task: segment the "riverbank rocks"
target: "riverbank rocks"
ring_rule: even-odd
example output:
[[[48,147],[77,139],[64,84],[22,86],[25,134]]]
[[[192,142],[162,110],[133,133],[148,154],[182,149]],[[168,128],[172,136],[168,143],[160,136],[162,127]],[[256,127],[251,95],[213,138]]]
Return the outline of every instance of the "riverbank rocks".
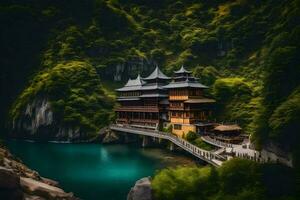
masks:
[[[53,200],[78,200],[78,198],[74,197],[72,193],[67,193],[59,187],[57,182],[50,179],[44,178],[40,176],[37,172],[28,168],[28,167],[21,163],[21,161],[16,158],[4,147],[0,145],[0,199],[7,200]]]
[[[152,200],[152,194],[151,181],[151,177],[145,177],[137,181],[136,182],[133,188],[132,187],[127,197],[127,200]]]
[[[13,171],[13,170],[5,168],[6,167],[0,167],[0,199],[11,200],[22,200],[23,198],[23,193],[21,189],[20,182],[20,177],[16,175]]]
[[[61,189],[57,187],[52,186],[42,182],[34,180],[30,178],[21,177],[20,179],[20,183],[22,188],[24,192],[42,197],[46,199],[75,199],[72,193],[66,193]]]

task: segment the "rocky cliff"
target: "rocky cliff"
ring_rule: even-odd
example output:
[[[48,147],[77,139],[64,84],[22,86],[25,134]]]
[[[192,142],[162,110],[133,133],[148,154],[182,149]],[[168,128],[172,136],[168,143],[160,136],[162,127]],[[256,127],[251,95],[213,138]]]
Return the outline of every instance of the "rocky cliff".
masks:
[[[31,102],[27,104],[26,108],[19,118],[13,121],[13,136],[20,137],[41,140],[61,140],[74,141],[82,139],[84,137],[84,133],[80,132],[80,128],[71,127],[73,126],[68,127],[61,124],[56,120],[55,121],[54,116],[53,110],[50,103],[47,98],[37,98]]]
[[[4,146],[0,146],[0,199],[11,200],[24,200],[22,199],[31,200],[44,200],[49,199],[64,200],[78,200],[72,193],[67,193],[59,187],[57,182],[40,176],[36,171],[30,169],[26,166],[19,160],[12,155],[10,153]]]

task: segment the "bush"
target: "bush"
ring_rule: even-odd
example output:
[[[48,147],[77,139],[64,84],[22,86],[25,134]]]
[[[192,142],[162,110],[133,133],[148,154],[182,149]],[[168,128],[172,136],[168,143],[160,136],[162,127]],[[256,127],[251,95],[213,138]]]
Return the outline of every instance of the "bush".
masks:
[[[209,167],[178,167],[174,169],[166,169],[162,170],[155,175],[152,182],[152,186],[155,199],[160,200],[209,200],[213,199],[220,200],[246,200],[250,199],[257,200],[280,200],[285,199],[296,200],[295,188],[291,187],[286,187],[282,190],[279,189],[283,182],[289,186],[291,186],[295,180],[294,174],[292,169],[274,164],[259,164],[249,160],[233,159],[226,162],[219,168]],[[279,191],[274,191],[273,188],[278,188]]]
[[[199,137],[193,141],[193,144],[202,149],[208,150],[209,151],[214,149],[215,148],[211,145],[205,142]]]
[[[190,142],[194,141],[197,137],[198,137],[196,133],[192,131],[189,131],[186,136],[186,140]]]
[[[179,167],[174,169],[165,169],[159,172],[154,178],[152,182],[152,186],[154,193],[155,198],[159,200],[171,200],[196,199],[200,200],[202,199],[206,199],[205,194],[206,190],[205,186],[208,182],[210,177],[211,169],[208,167],[201,168],[193,167],[183,167],[181,168]]]

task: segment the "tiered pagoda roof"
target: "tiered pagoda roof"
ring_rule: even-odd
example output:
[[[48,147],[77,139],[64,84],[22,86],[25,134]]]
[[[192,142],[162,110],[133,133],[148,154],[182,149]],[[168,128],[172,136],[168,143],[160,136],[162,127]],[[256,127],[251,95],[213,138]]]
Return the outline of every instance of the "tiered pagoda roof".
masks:
[[[164,87],[164,88],[168,89],[177,88],[201,88],[205,89],[208,88],[208,87],[202,84],[197,81],[198,79],[192,76],[191,75],[192,72],[187,70],[182,66],[180,69],[174,72],[175,73],[175,77],[173,77],[173,81]]]
[[[117,89],[115,90],[118,91],[137,91],[141,89],[143,85],[147,84],[146,83],[145,80],[144,82],[139,74],[136,79],[129,79],[127,83],[126,83],[124,87]]]
[[[141,92],[139,95],[135,96],[121,96],[117,99],[120,101],[135,100],[139,100],[142,98],[167,98],[168,96],[166,89],[163,86],[167,84],[166,81],[172,78],[166,76],[157,66],[154,71],[147,77],[143,79],[139,74],[136,79],[129,79],[125,86],[116,90],[116,91],[121,92],[126,92],[137,91]]]
[[[167,89],[178,88],[202,88],[204,89],[208,88],[208,87],[196,81],[191,81],[190,79],[186,79],[185,81],[172,82],[169,84],[163,87]]]
[[[170,80],[171,78],[167,76],[157,67],[155,69],[148,77],[144,78],[142,78],[139,74],[136,79],[129,79],[125,86],[116,90],[117,91],[122,92],[131,91],[135,91],[154,90],[164,90],[163,85],[166,85],[160,82],[167,80]],[[154,80],[154,83],[153,81],[151,82],[151,80]],[[149,80],[151,83],[148,83]]]
[[[174,72],[176,74],[191,74],[192,72],[185,69],[183,65],[182,65],[180,69]]]

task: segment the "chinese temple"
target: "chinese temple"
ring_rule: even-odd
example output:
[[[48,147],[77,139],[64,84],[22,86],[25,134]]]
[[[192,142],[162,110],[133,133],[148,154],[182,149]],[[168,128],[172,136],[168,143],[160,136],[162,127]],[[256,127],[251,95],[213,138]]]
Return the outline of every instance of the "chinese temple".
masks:
[[[182,137],[190,131],[196,132],[205,131],[205,128],[209,127],[213,124],[209,123],[212,113],[212,106],[215,102],[215,100],[204,97],[204,90],[208,88],[208,87],[198,82],[196,78],[192,76],[191,72],[187,70],[182,66],[179,70],[174,72],[173,79],[167,76],[157,67],[147,78],[142,78],[139,74],[136,79],[129,79],[125,86],[116,90],[119,95],[118,100],[120,107],[116,109],[117,120],[116,120],[117,124],[128,125],[135,127],[139,127],[151,129],[159,129],[159,127],[166,127],[170,125],[172,126],[172,132],[178,136]]]
[[[168,121],[168,91],[162,86],[166,85],[171,78],[166,76],[157,66],[154,71],[146,78],[141,78],[139,74],[136,79],[129,79],[125,86],[116,90],[119,94],[118,101],[120,103],[120,107],[116,109],[117,119],[117,124],[127,124],[132,126],[153,129],[158,129],[158,126],[163,123]]]
[[[172,81],[167,85],[163,87],[168,90],[169,98],[169,116],[170,123],[173,128],[173,133],[177,135],[182,137],[190,131],[195,132],[200,132],[200,128],[204,129],[208,127],[212,124],[208,122],[212,113],[212,106],[215,100],[206,98],[204,96],[204,90],[208,88],[208,87],[198,82],[196,78],[192,76],[190,71],[187,70],[182,66],[179,70],[174,72],[174,76]]]

